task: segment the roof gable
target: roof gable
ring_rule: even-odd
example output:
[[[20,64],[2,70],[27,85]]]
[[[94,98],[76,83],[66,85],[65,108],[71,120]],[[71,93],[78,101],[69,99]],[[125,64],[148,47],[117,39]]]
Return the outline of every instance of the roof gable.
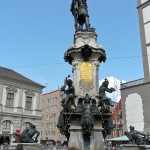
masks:
[[[36,84],[38,86],[43,86],[44,88],[44,86],[37,83],[33,81],[22,75],[18,73],[13,70],[7,68],[1,67],[0,68],[0,76],[3,76],[18,80],[32,84]]]

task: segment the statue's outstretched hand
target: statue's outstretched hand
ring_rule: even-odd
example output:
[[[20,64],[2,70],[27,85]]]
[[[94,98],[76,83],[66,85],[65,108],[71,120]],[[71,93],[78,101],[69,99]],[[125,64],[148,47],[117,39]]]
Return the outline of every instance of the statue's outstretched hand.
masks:
[[[114,91],[115,93],[116,89],[111,87],[110,89],[111,89],[113,93]]]

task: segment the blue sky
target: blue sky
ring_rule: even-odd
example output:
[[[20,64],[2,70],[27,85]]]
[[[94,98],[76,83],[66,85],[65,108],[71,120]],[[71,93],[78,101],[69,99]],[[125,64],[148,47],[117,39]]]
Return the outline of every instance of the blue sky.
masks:
[[[43,85],[47,84],[47,92],[56,89],[63,84],[64,77],[71,73],[72,76],[72,66],[64,62],[63,56],[68,47],[73,43],[74,27],[74,20],[70,10],[71,0],[0,0],[0,49],[1,55],[0,62],[0,66],[6,67],[14,70],[39,83]],[[136,0],[123,0],[125,1],[117,0],[114,1],[110,0],[88,0],[90,22],[91,26],[96,28],[96,32],[98,35],[98,45],[101,44],[106,49],[107,59],[106,63],[101,63],[100,67],[99,78],[102,79],[109,76],[113,76],[121,80],[129,81],[141,78],[143,77],[143,66],[141,54],[140,34],[139,29],[138,16]]]

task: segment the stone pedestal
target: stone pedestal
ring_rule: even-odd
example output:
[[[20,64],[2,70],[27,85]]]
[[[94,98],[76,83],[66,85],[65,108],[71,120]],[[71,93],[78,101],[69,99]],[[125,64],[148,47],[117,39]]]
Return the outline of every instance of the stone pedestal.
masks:
[[[140,145],[126,144],[121,145],[123,146],[124,150],[150,150],[150,145]]]
[[[85,135],[83,134],[83,130],[81,124],[81,113],[67,114],[66,112],[67,119],[71,114],[70,125],[70,129],[69,127],[70,135],[69,142],[68,144],[69,150],[101,150],[101,149],[104,145],[104,141],[102,133],[103,128],[102,125],[102,119],[100,115],[98,114],[93,114],[94,118],[94,126],[92,130],[90,135]],[[103,119],[107,119],[107,115],[105,115]]]
[[[74,101],[77,107],[76,106],[75,112],[65,113],[63,114],[66,121],[69,120],[70,126],[69,128],[70,136],[68,143],[69,150],[99,150],[103,149],[103,145],[104,141],[102,134],[103,129],[102,124],[104,124],[104,119],[108,120],[110,115],[108,112],[106,115],[101,113],[97,106],[99,99],[97,98],[99,86],[99,68],[101,61],[105,62],[106,58],[105,51],[101,45],[97,45],[97,34],[94,32],[80,32],[75,32],[74,39],[74,44],[70,46],[68,50],[65,53],[64,57],[65,61],[72,65],[73,75],[73,85],[75,89],[75,97]]]
[[[12,143],[8,149],[9,150],[42,150],[42,146],[41,148],[40,144],[34,143]]]

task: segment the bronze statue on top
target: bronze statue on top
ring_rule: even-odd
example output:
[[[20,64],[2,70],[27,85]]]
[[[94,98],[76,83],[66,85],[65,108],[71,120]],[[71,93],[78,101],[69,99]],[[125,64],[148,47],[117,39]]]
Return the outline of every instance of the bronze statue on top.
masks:
[[[76,32],[79,31],[83,31],[83,26],[85,23],[86,31],[92,31],[90,27],[89,19],[87,3],[86,0],[72,0],[71,9],[71,11],[74,17],[75,21],[75,26]]]

